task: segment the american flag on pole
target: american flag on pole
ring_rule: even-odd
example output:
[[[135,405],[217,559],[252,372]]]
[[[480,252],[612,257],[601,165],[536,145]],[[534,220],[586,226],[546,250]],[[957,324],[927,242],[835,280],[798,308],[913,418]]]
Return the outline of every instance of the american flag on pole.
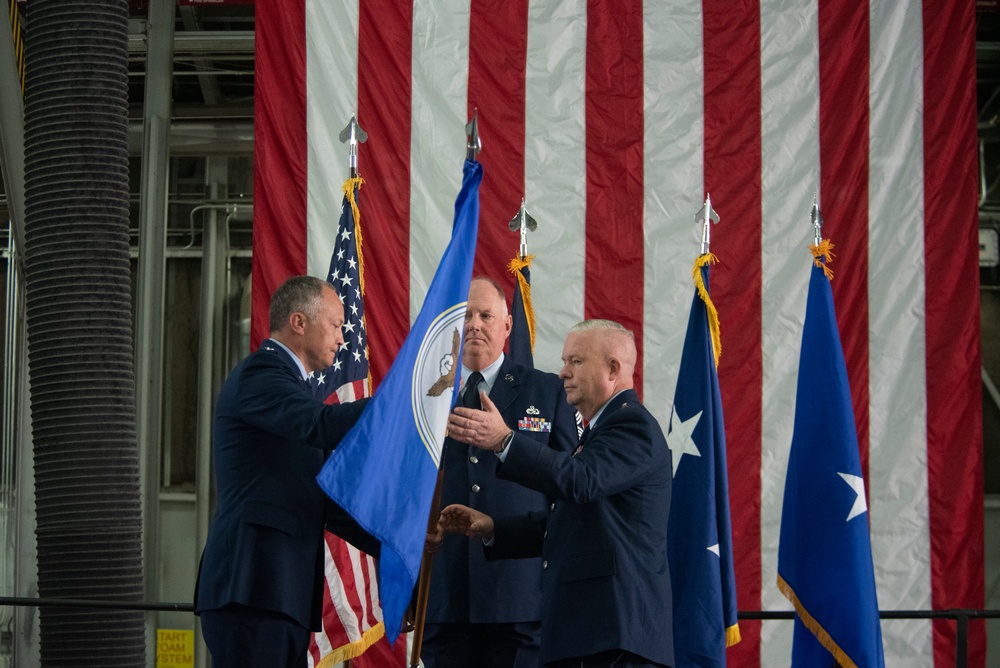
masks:
[[[340,662],[357,657],[384,635],[374,559],[335,535],[325,531],[325,574],[322,631],[312,634],[308,657],[309,668],[328,668]],[[360,218],[357,198],[363,179],[355,178],[344,182],[342,207],[326,280],[334,286],[345,307],[344,342],[332,366],[319,372],[310,373],[309,382],[316,397],[328,403],[342,403],[369,396],[369,370],[364,308]]]
[[[366,295],[373,380],[379,382],[402,343],[449,237],[465,123],[477,107],[482,144],[481,226],[474,274],[488,274],[513,291],[505,263],[518,249],[506,223],[524,197],[544,226],[532,235],[532,251],[546,261],[532,267],[532,297],[537,317],[535,367],[555,371],[567,328],[588,316],[616,319],[635,331],[640,353],[636,387],[663,425],[668,425],[689,304],[690,250],[700,237],[692,219],[707,191],[726,218],[713,231],[713,252],[727,260],[712,271],[712,299],[726,320],[726,350],[718,370],[725,415],[737,596],[742,610],[790,610],[775,583],[782,496],[792,424],[808,268],[800,260],[810,204],[819,192],[842,263],[853,270],[833,284],[864,473],[869,485],[873,556],[879,604],[886,610],[976,608],[983,606],[982,434],[977,261],[977,198],[974,4],[965,0],[904,0],[868,3],[851,0],[714,0],[388,1],[257,0],[256,42],[254,340],[265,335],[267,297],[289,273],[325,274],[341,195],[334,186],[347,176],[337,132],[353,114],[370,135],[364,155],[366,275],[380,286]],[[883,626],[887,665],[953,666],[954,623],[893,619]],[[727,651],[733,666],[786,665],[791,646],[792,623],[743,621],[741,642]],[[983,665],[986,638],[981,621],[970,624],[970,663]]]

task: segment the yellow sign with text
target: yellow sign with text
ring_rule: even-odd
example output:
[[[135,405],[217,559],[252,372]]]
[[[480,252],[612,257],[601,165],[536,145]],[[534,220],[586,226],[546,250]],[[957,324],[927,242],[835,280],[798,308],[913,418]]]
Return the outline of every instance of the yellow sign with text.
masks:
[[[157,653],[156,668],[194,668],[194,631],[181,629],[157,629]]]

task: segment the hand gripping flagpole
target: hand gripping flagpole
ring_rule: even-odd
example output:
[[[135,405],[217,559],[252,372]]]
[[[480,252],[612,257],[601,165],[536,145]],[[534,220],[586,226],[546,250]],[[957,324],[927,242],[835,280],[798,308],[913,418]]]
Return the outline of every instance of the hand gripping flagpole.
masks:
[[[410,668],[419,668],[423,636],[426,623],[426,612],[429,596],[433,553],[425,546],[417,584],[417,599],[415,604],[413,630],[413,641],[409,664]],[[427,535],[436,534],[440,514],[441,492],[443,483],[445,454],[447,443],[442,452],[429,514],[427,528]],[[475,161],[481,149],[481,143],[478,131],[478,109],[474,109],[472,120],[465,126],[467,135],[466,160]],[[461,360],[455,360],[455,365],[459,364]]]

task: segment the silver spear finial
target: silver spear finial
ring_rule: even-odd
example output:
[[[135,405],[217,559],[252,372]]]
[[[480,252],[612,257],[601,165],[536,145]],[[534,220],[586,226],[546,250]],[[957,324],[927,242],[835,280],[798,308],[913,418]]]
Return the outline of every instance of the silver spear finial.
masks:
[[[349,147],[349,160],[350,178],[356,178],[358,173],[358,144],[366,142],[368,138],[367,134],[356,121],[356,117],[353,114],[348,124],[340,133],[339,138],[342,143],[348,143]]]
[[[718,213],[713,209],[711,204],[710,195],[707,195],[704,205],[694,216],[695,220],[702,222],[702,237],[700,250],[702,255],[707,254],[710,248],[710,223],[718,223],[720,219]]]
[[[509,228],[513,231],[520,231],[520,243],[519,256],[522,261],[528,256],[527,246],[527,230],[535,231],[537,227],[537,223],[533,217],[527,212],[523,197],[519,210],[509,222]]]
[[[481,143],[478,128],[478,108],[475,108],[472,118],[469,123],[465,126],[467,137],[467,152],[466,159],[472,160],[476,160],[479,152],[481,151]]]

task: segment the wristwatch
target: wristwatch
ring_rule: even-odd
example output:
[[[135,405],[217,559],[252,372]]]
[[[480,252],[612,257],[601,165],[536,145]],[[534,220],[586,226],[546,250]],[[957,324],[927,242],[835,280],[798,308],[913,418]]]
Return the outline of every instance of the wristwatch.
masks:
[[[507,448],[512,442],[514,433],[512,429],[505,437],[501,443],[501,446],[498,452],[501,452]]]

